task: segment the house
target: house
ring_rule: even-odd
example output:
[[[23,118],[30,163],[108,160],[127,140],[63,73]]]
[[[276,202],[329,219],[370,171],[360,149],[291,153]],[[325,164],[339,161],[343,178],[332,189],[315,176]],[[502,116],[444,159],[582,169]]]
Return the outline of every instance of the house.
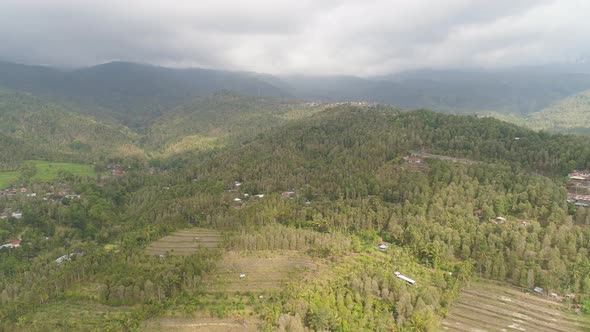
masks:
[[[21,240],[18,240],[5,244],[1,246],[0,245],[0,249],[2,248],[6,248],[10,249],[13,248],[17,248],[21,246]]]
[[[394,273],[399,279],[403,280],[412,285],[416,284],[416,281],[412,279],[401,274],[400,272],[396,271]]]
[[[253,195],[258,198],[263,198],[264,196],[264,194],[256,194],[258,195]]]
[[[409,163],[411,163],[420,164],[424,162],[422,158],[416,157],[404,157],[403,160]]]
[[[504,223],[508,220],[506,218],[499,216],[495,218],[495,221],[500,223]]]
[[[236,203],[240,203],[243,201],[239,198],[234,198],[234,200],[232,200]]]
[[[389,245],[387,243],[383,242],[379,242],[378,244],[378,248],[383,251],[387,249],[388,249]]]
[[[72,258],[71,257],[75,255],[74,253],[69,253],[71,254],[68,254],[58,257],[55,261],[58,265],[64,263],[62,262],[68,261]]]
[[[295,192],[293,191],[286,191],[282,193],[283,198],[284,197],[288,197],[289,198],[295,196]]]
[[[532,290],[536,293],[539,294],[544,295],[545,293],[544,289],[540,287],[536,287]]]
[[[81,197],[81,195],[80,195],[68,194],[70,195],[66,195],[65,198],[72,199],[80,199]]]
[[[246,274],[241,274],[240,273],[239,278],[242,279],[246,278]]]
[[[20,212],[16,211],[18,212],[14,212],[10,215],[14,218],[17,219],[21,219],[22,217],[22,212]]]
[[[243,184],[241,182],[237,181],[235,181],[234,184],[235,187],[239,187]]]

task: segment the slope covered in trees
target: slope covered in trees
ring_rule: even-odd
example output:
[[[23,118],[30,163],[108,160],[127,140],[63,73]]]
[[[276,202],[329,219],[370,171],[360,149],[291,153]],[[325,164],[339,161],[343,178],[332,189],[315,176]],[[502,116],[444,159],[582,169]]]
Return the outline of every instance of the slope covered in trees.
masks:
[[[200,69],[172,69],[155,66],[124,62],[115,62],[73,70],[60,70],[39,66],[30,66],[0,62],[0,87],[31,93],[76,105],[82,113],[89,114],[99,119],[108,116],[127,126],[135,128],[142,127],[171,108],[190,102],[193,98],[225,90],[235,91],[239,93],[255,96],[263,96],[286,97],[287,93],[259,79],[255,75],[247,73]]]
[[[558,100],[540,111],[531,113],[525,116],[513,114],[507,114],[491,113],[492,116],[502,120],[510,122],[535,130],[542,130],[552,132],[556,132],[588,135],[590,132],[590,91],[586,90],[577,94]]]
[[[71,112],[59,105],[47,102],[27,94],[7,91],[0,91],[0,134],[11,138],[2,143],[15,145],[20,141],[27,153],[17,153],[11,156],[4,156],[4,158],[21,159],[16,157],[26,155],[27,159],[33,159],[40,154],[45,157],[53,156],[58,159],[91,160],[101,155],[124,155],[133,145],[133,135],[128,130],[99,122],[87,117]]]
[[[590,143],[574,136],[538,133],[493,119],[439,114],[428,111],[403,112],[387,107],[360,108],[345,105],[309,114],[281,125],[271,111],[264,118],[272,129],[242,133],[218,149],[181,153],[173,159],[161,158],[158,172],[147,172],[147,165],[133,163],[127,174],[101,183],[65,175],[51,184],[58,190],[66,185],[81,198],[43,201],[20,196],[0,200],[0,208],[23,211],[23,218],[0,219],[0,240],[9,241],[21,237],[21,248],[0,251],[0,321],[7,327],[18,323],[33,330],[40,312],[53,306],[82,301],[85,306],[110,306],[126,313],[97,322],[104,329],[136,329],[145,318],[169,313],[215,312],[221,316],[254,314],[268,331],[287,327],[337,331],[399,329],[434,331],[459,291],[473,275],[505,281],[528,289],[537,286],[560,293],[577,293],[579,303],[587,302],[590,291],[590,212],[567,204],[563,177],[570,169],[590,167]],[[221,259],[224,250],[256,252],[294,250],[321,266],[318,273],[305,274],[306,280],[260,297],[255,294],[210,294],[202,280],[215,273],[214,264]],[[220,231],[225,241],[221,249],[199,251],[189,256],[145,256],[145,246],[177,230],[196,226]],[[424,164],[412,165],[402,159],[416,150],[473,160],[470,164],[427,158]],[[397,269],[418,279],[418,286],[410,287],[391,273]],[[382,253],[374,247],[383,240],[392,246]],[[50,184],[37,184],[37,192],[48,192]],[[72,254],[70,262],[56,263],[58,257]],[[70,322],[70,329],[85,329],[82,323]],[[503,224],[493,221],[498,215],[507,219]],[[237,126],[232,119],[225,129]]]

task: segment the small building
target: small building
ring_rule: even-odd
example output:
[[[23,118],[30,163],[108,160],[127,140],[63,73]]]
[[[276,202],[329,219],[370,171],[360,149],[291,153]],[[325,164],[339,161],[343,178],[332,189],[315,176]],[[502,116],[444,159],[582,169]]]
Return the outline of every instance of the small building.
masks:
[[[242,279],[246,278],[246,274],[241,274],[240,273],[239,278]]]
[[[234,198],[234,200],[233,201],[237,203],[241,203],[243,201],[239,198]]]
[[[15,240],[0,246],[0,250],[2,248],[12,249],[13,248],[17,248],[21,246],[21,240]]]
[[[403,160],[409,163],[420,164],[422,164],[424,162],[422,158],[410,156],[408,157],[409,156],[405,157],[404,156]]]
[[[539,294],[544,295],[545,293],[544,289],[540,287],[536,287],[532,290],[536,293]]]
[[[390,245],[384,242],[379,242],[377,247],[379,247],[377,248],[383,251],[387,249],[388,249],[389,246]]]
[[[415,285],[416,283],[416,281],[408,277],[401,274],[400,272],[396,271],[394,273],[399,279],[403,280],[412,285]]]
[[[285,197],[290,198],[295,196],[295,192],[293,191],[286,191],[282,193],[282,196]]]
[[[264,196],[264,194],[256,194],[258,195],[253,195],[258,198],[263,198]]]
[[[499,223],[504,223],[508,220],[506,218],[499,216],[495,218],[495,221]]]
[[[21,219],[23,215],[22,216],[22,212],[16,211],[18,212],[14,212],[10,215],[14,218],[17,219]]]

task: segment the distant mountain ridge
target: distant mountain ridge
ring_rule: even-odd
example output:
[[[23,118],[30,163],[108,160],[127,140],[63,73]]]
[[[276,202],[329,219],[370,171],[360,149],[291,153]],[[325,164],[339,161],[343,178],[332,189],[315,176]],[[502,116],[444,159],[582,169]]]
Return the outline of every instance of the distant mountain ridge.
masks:
[[[62,102],[68,102],[76,105],[93,106],[94,112],[104,112],[131,127],[137,127],[160,115],[166,110],[184,104],[196,96],[207,95],[224,90],[229,90],[248,95],[258,95],[280,97],[289,97],[288,93],[257,78],[249,73],[232,72],[202,69],[175,69],[125,62],[113,62],[87,68],[66,71],[39,66],[31,66],[0,62],[0,87],[27,92],[37,95],[54,98]]]
[[[488,111],[526,114],[542,110],[558,100],[590,88],[590,72],[572,67],[538,67],[489,70],[418,70],[376,77],[363,78],[351,76],[276,76],[264,74],[206,69],[175,69],[128,62],[112,62],[91,67],[67,71],[40,66],[31,66],[0,62],[0,87],[89,104],[113,111],[114,115],[127,124],[134,125],[137,115],[153,118],[165,110],[188,102],[196,96],[202,96],[225,90],[251,96],[266,96],[317,101],[340,101],[363,100],[393,105],[402,108],[427,108],[435,110],[457,112],[475,112]]]
[[[0,62],[0,88],[30,93],[66,106],[71,110],[102,122],[129,127],[137,132],[145,132],[160,119],[180,110],[202,109],[198,107],[185,107],[198,98],[225,91],[231,91],[241,95],[257,97],[265,96],[291,100],[302,100],[324,102],[365,101],[391,105],[404,109],[427,109],[455,113],[492,113],[511,120],[528,117],[535,113],[551,107],[560,100],[590,89],[590,71],[578,66],[529,67],[489,70],[418,70],[383,76],[365,78],[350,76],[306,76],[302,75],[276,76],[265,74],[207,69],[177,69],[127,62],[112,62],[86,68],[71,70],[63,70],[46,67]]]

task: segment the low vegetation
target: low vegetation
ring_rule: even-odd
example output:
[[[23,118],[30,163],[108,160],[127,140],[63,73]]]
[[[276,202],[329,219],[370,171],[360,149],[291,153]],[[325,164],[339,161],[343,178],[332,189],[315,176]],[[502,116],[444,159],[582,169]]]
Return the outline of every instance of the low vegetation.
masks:
[[[49,162],[36,160],[38,161],[27,161],[20,165],[21,170],[0,172],[0,189],[4,189],[10,184],[15,183],[20,181],[25,182],[51,182],[59,176],[62,175],[71,175],[75,176],[96,178],[97,174],[93,165],[88,165],[72,163]],[[27,171],[32,173],[26,174]],[[28,171],[24,169],[28,167]]]

